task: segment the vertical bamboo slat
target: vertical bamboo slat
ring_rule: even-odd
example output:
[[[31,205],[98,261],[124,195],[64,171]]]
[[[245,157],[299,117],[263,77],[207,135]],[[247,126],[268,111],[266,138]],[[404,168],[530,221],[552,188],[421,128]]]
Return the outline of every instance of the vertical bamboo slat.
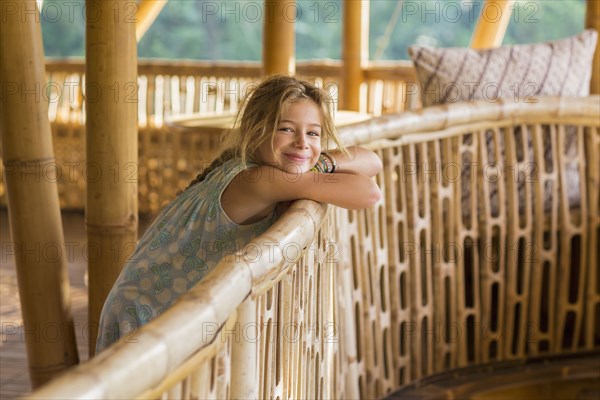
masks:
[[[514,0],[486,0],[483,6],[472,37],[470,47],[477,49],[481,49],[492,48],[500,46],[502,42],[509,22],[510,22]]]
[[[368,43],[369,21],[369,2],[363,0],[345,1],[344,4],[343,44],[342,53],[343,64],[342,73],[342,83],[340,87],[342,104],[341,102],[341,107],[346,110],[359,111],[364,110],[365,106],[361,105],[361,101],[365,96],[361,93],[363,79],[364,81],[363,69],[368,61]]]
[[[295,20],[299,11],[295,0],[281,0],[276,2],[270,1],[265,1],[265,9],[263,39],[263,73],[267,75],[280,74],[291,75],[295,74]]]
[[[587,0],[586,6],[585,29],[594,29],[600,33],[600,0]],[[600,41],[598,41],[594,55],[590,90],[590,94],[600,94]]]
[[[249,327],[256,326],[257,316],[257,309],[256,300],[249,298],[238,307],[238,319],[236,326],[235,340],[233,346],[231,366],[232,370],[231,393],[231,398],[258,398],[258,357],[257,341],[251,340],[248,331]]]
[[[586,347],[591,348],[595,345],[594,341],[600,336],[600,316],[598,311],[600,307],[600,264],[598,252],[600,245],[600,229],[596,228],[600,225],[600,130],[596,127],[589,127],[585,145],[588,162],[587,167],[589,170],[587,174],[588,178],[589,196],[588,200],[591,214],[588,230],[589,239],[588,254],[589,272],[586,305],[586,312],[585,319],[588,323],[586,324],[585,341]]]
[[[45,86],[44,57],[40,24],[36,17],[38,11],[34,0],[2,3],[3,9],[0,40],[0,74],[2,78],[2,100],[0,104],[0,121],[2,136],[2,154],[7,187],[9,216],[19,287],[30,376],[34,389],[78,362],[71,308],[70,290],[66,264],[63,233],[59,202],[47,99],[41,90]]]
[[[129,252],[137,238],[138,211],[137,200],[137,153],[138,149],[137,128],[137,44],[135,38],[135,18],[131,18],[128,12],[137,2],[131,1],[108,2],[101,0],[90,0],[86,8],[86,74],[88,95],[86,128],[87,134],[87,167],[89,171],[87,183],[86,222],[89,254],[89,298],[90,356],[94,352],[99,316],[107,295],[118,275]],[[90,90],[97,90],[97,101],[90,101]]]

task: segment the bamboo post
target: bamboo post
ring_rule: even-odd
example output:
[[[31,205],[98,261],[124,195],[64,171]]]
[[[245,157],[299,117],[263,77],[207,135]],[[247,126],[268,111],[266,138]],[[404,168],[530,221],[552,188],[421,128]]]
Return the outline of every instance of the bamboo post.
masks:
[[[136,2],[131,0],[108,2],[104,0],[87,0],[86,7],[86,99],[87,116],[86,125],[87,139],[86,144],[87,168],[86,224],[88,243],[90,354],[94,354],[99,317],[106,297],[136,243],[138,221],[137,188],[137,46],[135,37],[136,19],[130,17],[131,6],[136,7]]]
[[[263,74],[267,75],[280,74],[291,75],[295,74],[295,21],[300,15],[300,11],[295,0],[281,0],[279,1],[265,1],[265,8],[263,42]]]
[[[511,17],[514,0],[486,0],[483,6],[472,37],[470,47],[477,49],[495,48],[501,45],[509,22]]]
[[[139,5],[138,3],[137,18],[136,33],[137,41],[139,42],[143,36],[158,16],[166,4],[168,0],[140,0]]]
[[[252,340],[247,335],[260,335],[260,333],[251,332],[247,334],[247,330],[254,326],[258,327],[257,301],[253,297],[248,297],[238,308],[238,316],[235,330],[239,329],[239,333],[236,331],[236,340],[232,342],[231,381],[231,398],[236,399],[252,399],[259,398],[259,362],[258,358],[259,348],[259,340]]]
[[[369,2],[364,0],[344,1],[343,28],[343,42],[342,57],[343,61],[342,76],[342,84],[340,88],[341,99],[342,101],[341,108],[353,111],[360,111],[365,108],[365,105],[361,105],[361,99],[366,102],[366,93],[361,93],[365,89],[363,84],[364,76],[363,71],[368,61],[369,8]]]
[[[65,252],[63,232],[56,181],[57,177],[48,112],[48,99],[44,91],[45,84],[44,57],[39,16],[35,0],[22,0],[3,3],[0,42],[0,75],[2,79],[2,100],[0,104],[0,130],[2,134],[2,154],[5,170],[10,227],[18,280],[30,377],[33,388],[38,387],[69,367],[78,363],[78,355],[75,340],[67,266],[64,256]]]
[[[600,33],[600,0],[587,0],[586,5],[586,16],[585,27],[588,29],[593,29]],[[594,56],[592,72],[590,94],[600,94],[600,39],[597,44]]]

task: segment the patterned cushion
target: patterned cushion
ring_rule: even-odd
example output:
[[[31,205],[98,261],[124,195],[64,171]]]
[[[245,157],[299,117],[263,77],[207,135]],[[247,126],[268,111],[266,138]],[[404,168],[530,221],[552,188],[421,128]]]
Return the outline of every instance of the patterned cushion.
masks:
[[[587,30],[579,35],[561,40],[527,45],[504,46],[492,49],[480,50],[465,48],[438,48],[415,46],[409,47],[409,54],[413,61],[421,87],[421,99],[424,106],[482,99],[492,101],[502,98],[512,99],[516,102],[536,102],[536,96],[585,96],[589,94],[592,65],[597,39],[597,31]],[[569,208],[578,208],[580,204],[579,181],[579,171],[570,165],[564,166],[564,172],[570,185],[567,190]],[[565,149],[567,154],[575,152],[576,142],[576,127],[568,126],[565,131]],[[468,185],[462,185],[462,207],[465,217],[470,213],[469,199],[471,194]],[[504,142],[494,144],[492,136],[488,130],[486,134],[486,146],[489,154],[493,154],[496,146],[500,146],[499,153],[504,156]],[[526,141],[529,161],[533,159],[530,133],[522,131],[521,127],[515,127],[515,137],[523,136]],[[524,213],[525,195],[525,182],[518,180],[518,193],[519,211]],[[490,189],[490,199],[494,211],[498,208],[498,194],[495,186]],[[544,157],[547,165],[552,165],[552,149],[545,142]],[[545,212],[551,209],[553,200],[549,194],[543,199]],[[468,180],[467,167],[463,167],[462,178]],[[549,135],[550,126],[543,126],[544,135]]]
[[[581,96],[588,95],[592,66],[592,62],[597,40],[597,33],[593,30],[586,30],[579,35],[565,39],[538,44],[505,46],[493,49],[477,50],[466,48],[437,48],[418,46],[411,46],[408,51],[414,63],[417,75],[421,85],[421,97],[423,106],[480,99],[486,99],[493,101],[499,98],[515,98],[515,101],[535,101],[535,97],[544,95]]]

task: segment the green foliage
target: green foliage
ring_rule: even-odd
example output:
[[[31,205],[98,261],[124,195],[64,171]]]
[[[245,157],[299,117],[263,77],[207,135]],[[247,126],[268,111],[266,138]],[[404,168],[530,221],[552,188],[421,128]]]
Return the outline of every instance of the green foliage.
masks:
[[[542,41],[559,39],[578,34],[584,29],[585,11],[585,0],[544,0],[540,1],[520,1],[516,3],[518,7],[513,10],[513,14],[504,39],[504,44],[516,44],[533,43]]]
[[[85,53],[85,26],[83,2],[71,2],[67,3],[55,0],[46,0],[42,9],[41,16],[41,22],[45,56],[52,57],[82,57]]]
[[[207,60],[260,60],[262,52],[262,33],[264,20],[269,17],[262,0],[249,1],[170,0],[138,45],[138,56],[144,58],[192,59]],[[468,47],[475,24],[485,0],[410,1],[372,0],[370,6],[370,37],[369,50],[370,58],[388,60],[407,59],[407,47],[414,43],[445,47]],[[515,2],[504,44],[529,43],[562,38],[579,33],[583,28],[585,12],[585,0],[530,0]],[[341,59],[343,4],[341,0],[324,1],[298,0],[296,6],[284,11],[287,18],[295,21],[297,59]],[[42,26],[45,54],[51,57],[83,56],[85,52],[84,32],[85,28],[84,1],[45,0],[42,12]],[[495,18],[492,11],[489,18]]]

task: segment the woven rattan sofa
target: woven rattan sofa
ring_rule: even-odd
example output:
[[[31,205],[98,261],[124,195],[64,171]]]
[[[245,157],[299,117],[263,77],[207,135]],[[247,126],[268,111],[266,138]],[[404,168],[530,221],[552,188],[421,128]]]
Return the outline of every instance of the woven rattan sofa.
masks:
[[[350,211],[298,200],[272,228],[236,254],[231,254],[203,281],[186,294],[172,309],[107,351],[32,394],[32,398],[137,397],[198,398],[377,398],[403,387],[413,388],[437,375],[472,368],[493,373],[495,366],[561,356],[597,357],[600,344],[599,234],[600,230],[600,98],[540,98],[537,103],[490,102],[462,103],[385,116],[341,129],[346,144],[362,144],[376,150],[385,166],[376,178],[385,196],[372,210]],[[566,169],[577,171],[577,184],[567,183]],[[577,207],[572,206],[567,188],[577,188]],[[566,131],[574,133],[575,146],[565,146]],[[583,373],[597,377],[594,364]]]

